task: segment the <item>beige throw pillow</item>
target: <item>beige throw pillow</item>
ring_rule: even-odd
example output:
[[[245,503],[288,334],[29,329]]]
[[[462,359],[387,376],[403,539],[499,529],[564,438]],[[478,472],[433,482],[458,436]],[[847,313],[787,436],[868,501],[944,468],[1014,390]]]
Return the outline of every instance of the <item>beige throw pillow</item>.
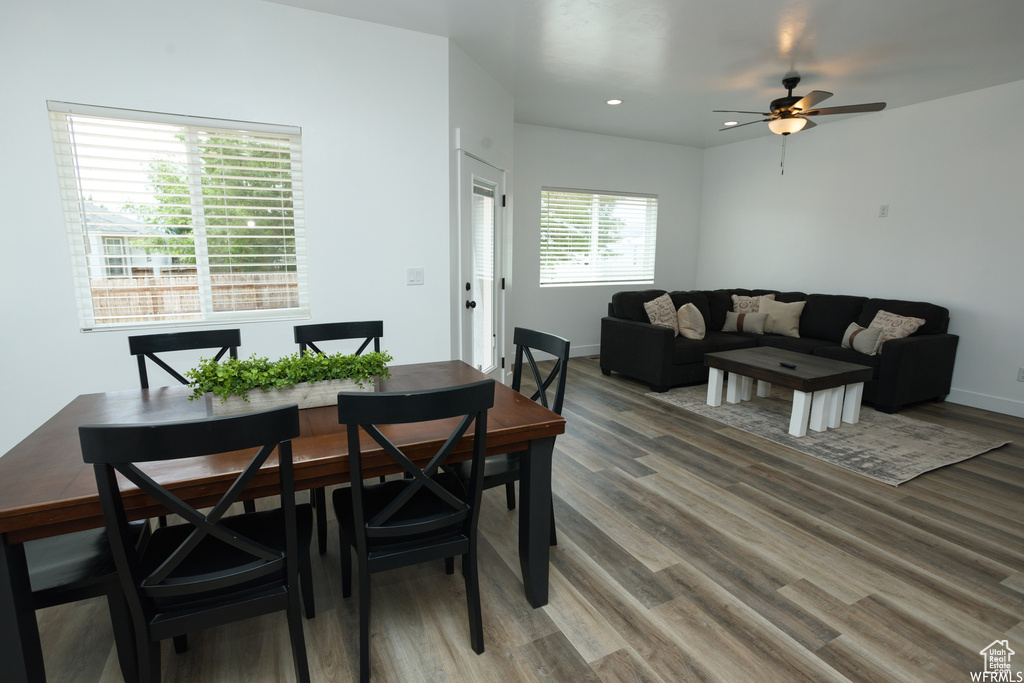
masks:
[[[845,331],[842,341],[842,348],[850,348],[861,353],[869,355],[875,355],[882,332],[881,328],[865,328],[861,327],[855,323],[851,323]]]
[[[791,337],[799,337],[799,329],[800,317],[806,302],[802,301],[791,303],[777,302],[773,300],[763,300],[759,306],[759,311],[767,315],[764,332],[768,334],[776,334]]]
[[[745,313],[727,312],[725,322],[723,328],[723,332],[744,332],[756,334],[763,334],[767,315],[763,313]]]
[[[760,302],[765,301],[775,301],[775,293],[761,296],[750,297],[737,295],[732,295],[733,307],[734,312],[741,313],[756,313],[761,312],[759,306]]]
[[[704,338],[706,333],[706,328],[704,319],[698,308],[692,303],[687,303],[678,309],[677,314],[677,319],[679,334],[689,339],[700,340]]]
[[[911,335],[926,323],[924,319],[914,317],[900,316],[880,309],[869,325],[868,328],[878,328],[882,330],[881,335],[875,350],[877,354],[886,340],[891,339],[903,338]]]
[[[652,324],[667,327],[673,330],[675,336],[679,336],[679,331],[676,312],[673,302],[668,294],[664,294],[659,297],[651,301],[645,303],[644,307]]]

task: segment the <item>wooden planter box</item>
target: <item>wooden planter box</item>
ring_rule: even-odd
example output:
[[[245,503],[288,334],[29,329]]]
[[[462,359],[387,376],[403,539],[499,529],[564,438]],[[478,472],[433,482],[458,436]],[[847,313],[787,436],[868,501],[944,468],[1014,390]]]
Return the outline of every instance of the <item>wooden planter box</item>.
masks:
[[[375,391],[380,378],[376,378],[372,381],[364,381],[361,387],[353,380],[348,379],[323,381],[311,383],[300,383],[293,386],[267,391],[255,389],[248,392],[248,402],[236,395],[229,396],[226,401],[221,402],[221,397],[207,392],[208,413],[216,416],[242,413],[268,409],[284,405],[297,404],[300,409],[336,405],[338,393],[342,391]]]

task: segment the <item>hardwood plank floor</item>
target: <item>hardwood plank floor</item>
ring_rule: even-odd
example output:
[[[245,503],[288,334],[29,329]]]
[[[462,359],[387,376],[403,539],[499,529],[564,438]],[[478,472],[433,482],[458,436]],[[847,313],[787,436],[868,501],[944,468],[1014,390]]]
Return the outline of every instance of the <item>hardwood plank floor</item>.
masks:
[[[906,408],[910,417],[1014,441],[1001,449],[924,475],[894,488],[646,397],[647,386],[620,376],[602,377],[595,356],[571,360],[566,403],[567,433],[556,442],[553,485],[560,543],[551,553],[550,605],[534,611],[526,604],[518,574],[516,514],[506,510],[502,488],[485,493],[480,561],[486,652],[478,657],[470,649],[464,590],[460,575],[446,576],[441,565],[375,575],[372,590],[372,670],[377,681],[842,681],[967,681],[984,666],[979,651],[995,640],[1009,639],[1011,649],[1024,652],[1024,420],[943,402]],[[191,635],[189,652],[175,656],[169,642],[164,647],[164,681],[293,681],[284,615],[271,616]],[[39,619],[49,681],[121,681],[104,602],[96,600],[41,611]],[[356,602],[340,598],[339,544],[333,527],[327,556],[313,556],[318,615],[304,623],[312,677],[316,681],[354,681],[358,671]]]

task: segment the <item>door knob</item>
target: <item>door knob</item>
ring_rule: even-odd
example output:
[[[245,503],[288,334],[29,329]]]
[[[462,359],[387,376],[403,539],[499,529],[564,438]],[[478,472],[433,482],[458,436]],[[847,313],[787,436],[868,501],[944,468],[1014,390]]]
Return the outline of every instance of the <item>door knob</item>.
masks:
[[[478,304],[474,301],[467,300],[465,305],[467,309],[475,308]]]

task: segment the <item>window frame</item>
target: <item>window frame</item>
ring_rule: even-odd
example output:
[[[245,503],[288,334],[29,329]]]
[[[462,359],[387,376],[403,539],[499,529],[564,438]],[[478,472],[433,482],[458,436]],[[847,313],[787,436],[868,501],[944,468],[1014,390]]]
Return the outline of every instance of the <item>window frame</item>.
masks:
[[[300,127],[134,110],[54,101],[47,101],[74,283],[80,327],[83,332],[220,325],[262,321],[308,319],[310,315],[303,192],[301,133]],[[189,173],[189,190],[179,191],[181,197],[191,196],[190,211],[178,215],[185,218],[191,238],[196,284],[184,288],[198,293],[199,313],[161,310],[156,319],[124,321],[96,319],[93,280],[132,279],[136,254],[124,236],[120,267],[126,275],[112,277],[105,249],[107,236],[101,226],[91,228],[87,217],[95,212],[90,196],[86,195],[80,177],[81,161],[89,162],[94,157],[76,152],[73,122],[84,117],[172,126],[181,131]],[[259,151],[261,135],[275,138],[286,153],[282,179],[285,185],[281,226],[269,228],[282,231],[278,261],[260,260],[261,256],[251,256],[254,273],[262,266],[270,265],[270,272],[295,273],[279,284],[298,305],[263,309],[215,310],[214,287],[230,289],[246,284],[245,269],[234,265],[231,250],[220,260],[226,263],[227,281],[217,284],[210,269],[210,244],[229,244],[243,234],[253,239],[252,255],[274,240],[271,232],[249,220],[243,229],[237,221],[241,218],[229,208],[222,209],[222,230],[216,237],[207,235],[206,220],[212,215],[198,180],[192,179],[192,168],[200,169],[196,176],[206,180],[197,134],[211,140],[220,137],[256,140],[243,148]],[[258,281],[253,287],[261,304],[273,303],[274,288]],[[225,207],[230,206],[231,190],[243,187],[243,182],[220,181],[225,191]],[[219,307],[235,304],[230,296],[217,302]],[[110,215],[125,215],[125,205],[118,210],[107,210]],[[141,144],[136,151],[146,152]],[[121,317],[144,317],[132,314]],[[94,254],[97,243],[101,251]]]
[[[573,188],[541,186],[539,251],[539,287],[558,287],[654,284],[657,232],[658,194],[617,191],[601,191]],[[622,237],[608,241],[615,228],[628,230],[626,237],[643,237],[639,247],[633,249],[634,264],[630,265],[623,260],[631,257],[621,252],[612,258],[602,256],[601,251],[624,241]],[[571,229],[578,228],[585,221],[575,222],[559,221],[563,227],[559,230],[551,230],[547,226],[554,222],[559,212],[564,216],[575,211],[588,211],[584,227],[587,232],[578,232],[576,248],[564,239]],[[627,209],[637,211],[643,205],[643,214],[627,225],[621,217],[601,216],[601,206],[610,201],[617,202],[621,200]],[[578,249],[579,237],[586,237],[589,245],[584,263],[575,265],[576,274],[571,274],[564,268],[559,273],[557,262],[584,254]],[[552,197],[556,194],[586,197],[586,202],[563,198],[559,201],[559,211],[552,211]],[[559,248],[552,248],[553,238],[562,237],[564,244]],[[638,253],[640,264],[636,263]]]

